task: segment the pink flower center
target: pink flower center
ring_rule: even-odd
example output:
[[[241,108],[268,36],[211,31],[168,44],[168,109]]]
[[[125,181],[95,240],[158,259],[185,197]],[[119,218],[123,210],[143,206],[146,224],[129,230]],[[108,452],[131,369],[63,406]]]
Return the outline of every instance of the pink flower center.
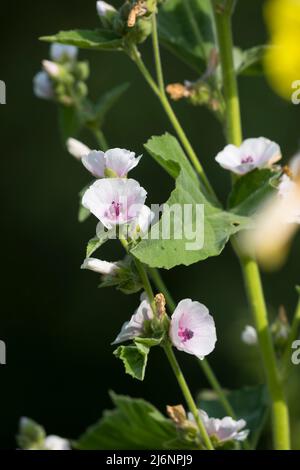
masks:
[[[253,163],[254,161],[253,157],[249,156],[246,157],[241,160],[242,165],[243,164]]]
[[[194,334],[195,333],[191,330],[187,328],[179,328],[178,335],[182,340],[184,342],[185,342],[193,338]]]
[[[119,218],[122,208],[122,204],[118,202],[112,201],[112,202],[107,212],[106,211],[106,216],[114,220]]]

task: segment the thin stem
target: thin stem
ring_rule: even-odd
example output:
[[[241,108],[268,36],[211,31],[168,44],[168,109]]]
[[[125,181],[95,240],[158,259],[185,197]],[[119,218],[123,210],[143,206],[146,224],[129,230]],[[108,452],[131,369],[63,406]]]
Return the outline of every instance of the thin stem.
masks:
[[[203,187],[207,195],[217,204],[218,204],[217,198],[213,189],[194,150],[189,141],[182,127],[169,102],[164,89],[160,88],[155,82],[143,61],[139,52],[136,47],[133,47],[130,52],[131,57],[134,61],[147,82],[158,98],[162,105],[186,152],[200,178]],[[156,68],[159,73],[162,73],[159,50],[157,48],[154,55],[157,61]],[[158,43],[154,39],[155,47],[158,47]]]
[[[155,63],[157,78],[158,85],[159,87],[160,93],[165,93],[165,89],[163,73],[161,60],[158,36],[157,25],[156,16],[154,13],[152,16],[152,40],[153,48]]]
[[[208,435],[205,427],[199,415],[198,409],[187,384],[170,343],[168,341],[163,347],[166,355],[168,359],[178,383],[180,387],[185,399],[189,409],[193,416],[197,425],[201,435],[204,443],[208,450],[215,450]]]
[[[259,343],[270,395],[272,403],[273,431],[274,443],[276,450],[288,450],[290,447],[290,438],[288,409],[284,394],[283,385],[280,378],[276,362],[276,358],[269,327],[267,312],[259,270],[256,260],[250,257],[242,257],[236,249],[240,260],[246,288],[258,335]],[[226,133],[228,142],[238,146],[242,143],[242,131],[237,81],[234,69],[233,58],[233,44],[231,22],[231,11],[233,3],[231,0],[227,2],[227,8],[224,10],[218,10],[216,0],[212,0],[213,2],[219,46],[224,88],[224,93],[226,105]]]
[[[215,375],[207,360],[203,359],[203,360],[198,359],[198,362],[213,389],[215,390],[218,396],[218,398],[223,407],[226,412],[230,416],[234,419],[237,419],[236,415],[226,396]]]
[[[90,129],[94,136],[99,146],[102,151],[105,151],[109,149],[109,146],[104,134],[101,129],[92,127],[94,128],[90,128]]]
[[[154,268],[148,268],[148,271],[156,287],[159,292],[163,293],[164,296],[166,300],[167,305],[172,313],[176,309],[176,304],[165,283],[162,278],[158,269]]]
[[[295,313],[294,315],[290,333],[289,336],[288,341],[285,352],[283,358],[283,365],[284,377],[286,378],[291,365],[291,351],[293,342],[297,339],[300,327],[300,298],[299,298]]]

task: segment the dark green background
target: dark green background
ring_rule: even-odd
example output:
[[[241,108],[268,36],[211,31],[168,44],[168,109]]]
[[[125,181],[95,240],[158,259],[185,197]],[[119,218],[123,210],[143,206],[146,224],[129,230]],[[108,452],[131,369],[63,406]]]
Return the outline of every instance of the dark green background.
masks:
[[[152,351],[145,381],[140,384],[124,374],[121,363],[113,357],[110,344],[124,321],[132,314],[138,303],[138,296],[125,297],[115,290],[97,290],[98,275],[78,269],[84,257],[85,243],[94,233],[96,220],[91,218],[87,223],[79,225],[77,221],[77,193],[90,179],[89,174],[62,148],[57,123],[56,106],[33,97],[31,79],[40,68],[40,61],[48,56],[48,46],[38,41],[38,36],[74,27],[91,28],[98,26],[94,0],[84,1],[41,0],[30,2],[1,2],[0,77],[7,85],[7,105],[1,107],[1,189],[2,195],[1,296],[0,338],[7,343],[7,366],[0,366],[0,448],[15,447],[14,437],[20,415],[30,416],[45,426],[48,432],[75,438],[90,424],[99,418],[103,409],[111,406],[106,390],[146,397],[161,408],[182,401],[174,379],[162,357],[158,347]],[[178,300],[189,296],[207,304],[216,320],[219,340],[210,360],[225,387],[237,387],[263,380],[260,359],[254,349],[242,345],[239,338],[241,329],[250,319],[237,260],[228,246],[221,257],[187,268],[179,268],[165,273],[165,278]],[[142,145],[151,135],[172,131],[163,111],[131,62],[120,53],[90,53],[80,51],[80,57],[90,60],[92,73],[89,83],[91,96],[95,98],[108,89],[125,81],[132,83],[130,89],[110,114],[104,129],[111,146],[123,147],[142,152]],[[280,143],[286,160],[296,151],[299,138],[299,108],[281,100],[271,90],[263,78],[242,78],[240,82],[244,135],[248,137],[264,135]],[[218,124],[206,110],[178,103],[174,107],[220,196],[225,200],[229,185],[229,175],[214,163],[214,156],[225,143]],[[280,304],[285,304],[290,315],[297,299],[293,286],[299,282],[299,244],[295,243],[293,253],[284,269],[279,273],[263,275],[271,314],[275,314]],[[261,0],[240,0],[234,18],[235,39],[238,45],[248,47],[264,42],[267,36],[263,22]],[[149,192],[149,202],[164,202],[173,182],[146,154],[134,175]],[[198,77],[170,55],[164,52],[163,59],[167,83]],[[178,355],[194,392],[207,385],[195,361],[183,354]],[[295,443],[300,448],[300,400],[293,399],[293,412]],[[118,259],[121,253],[117,244],[112,242],[100,252],[104,259]],[[143,46],[147,61],[151,66],[151,52],[149,46]],[[297,397],[297,389],[289,385],[290,396]],[[300,365],[294,374],[299,376]]]

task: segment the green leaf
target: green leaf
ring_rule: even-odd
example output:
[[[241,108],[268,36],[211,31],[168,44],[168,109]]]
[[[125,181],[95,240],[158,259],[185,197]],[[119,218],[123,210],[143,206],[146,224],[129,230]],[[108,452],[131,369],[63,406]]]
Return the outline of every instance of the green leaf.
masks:
[[[142,399],[136,399],[111,393],[110,395],[115,406],[114,410],[105,411],[101,420],[96,424],[90,428],[80,437],[75,446],[79,450],[153,450],[171,449],[167,446],[167,442],[177,438],[177,433],[176,428],[172,421],[163,416],[160,411],[151,404]],[[174,447],[178,449],[186,447]]]
[[[147,363],[149,351],[149,347],[141,343],[137,342],[135,344],[127,346],[122,345],[117,348],[114,352],[115,356],[122,360],[125,368],[125,372],[130,375],[134,378],[143,381],[144,379]]]
[[[265,385],[260,385],[253,387],[246,387],[236,390],[228,392],[227,397],[236,415],[236,419],[244,419],[247,423],[246,428],[250,430],[249,440],[254,446],[265,423],[269,407],[267,388]],[[223,418],[225,415],[223,405],[216,399],[203,399],[200,393],[198,402],[201,409],[207,412],[210,417],[219,418]]]
[[[159,9],[158,18],[158,28],[160,41],[173,53],[190,66],[200,74],[205,72],[211,49],[216,46],[216,42],[213,24],[213,14],[210,0],[166,0]]]
[[[102,126],[105,118],[107,114],[110,110],[121,97],[125,93],[129,87],[129,83],[124,83],[114,88],[101,96],[98,102],[95,107],[95,112],[96,118],[98,125]]]
[[[237,48],[234,49],[234,58],[236,73],[243,75],[260,75],[264,73],[263,66],[263,59],[266,52],[270,46],[266,45],[260,45],[243,51],[243,50]]]
[[[78,133],[80,129],[81,125],[79,117],[75,107],[71,106],[66,106],[60,105],[58,109],[59,115],[58,113],[59,124],[61,135],[62,140],[64,145],[68,138],[75,137]]]
[[[112,233],[114,234],[115,233],[113,229],[112,230],[108,230],[103,227],[99,230],[97,226],[97,235],[91,239],[89,241],[87,245],[86,252],[86,257],[89,257],[99,248],[109,239]]]
[[[109,51],[114,50],[122,50],[122,39],[112,31],[106,30],[99,29],[95,30],[79,30],[61,31],[54,35],[50,36],[44,36],[39,39],[47,42],[56,42],[64,44],[77,46],[79,48],[95,50],[105,50]]]
[[[176,186],[167,202],[169,207],[174,206],[181,209],[188,203],[193,210],[193,217],[189,220],[182,221],[183,217],[179,215],[170,216],[168,209],[164,209],[160,220],[152,228],[153,232],[157,232],[158,236],[154,237],[149,234],[149,240],[145,236],[130,252],[141,261],[149,266],[169,269],[180,264],[189,265],[212,256],[216,256],[220,254],[231,235],[246,227],[250,223],[248,219],[232,213],[224,211],[212,205],[205,197],[200,189],[198,180],[184,153],[176,139],[168,133],[160,137],[152,137],[145,146],[150,155],[164,167],[172,176],[176,177]],[[202,204],[204,211],[204,227],[201,220],[201,227],[197,227],[197,235],[199,235],[199,248],[191,249],[190,243],[196,241],[188,238],[187,230],[196,233],[195,214],[196,205]],[[167,226],[170,218],[170,239],[163,239],[163,226]],[[177,230],[181,223],[183,229],[181,238],[177,240],[174,234],[174,226]],[[203,226],[203,237],[200,236]]]
[[[133,294],[138,292],[143,289],[143,287],[132,256],[127,255],[123,261],[118,262],[119,270],[112,275],[105,275],[99,287],[100,288],[115,287],[122,292],[126,294]]]
[[[257,169],[237,179],[229,196],[228,205],[231,210],[235,213],[244,216],[250,216],[254,214],[265,200],[275,192],[276,185],[274,184],[281,174],[281,172],[268,169],[259,170]]]

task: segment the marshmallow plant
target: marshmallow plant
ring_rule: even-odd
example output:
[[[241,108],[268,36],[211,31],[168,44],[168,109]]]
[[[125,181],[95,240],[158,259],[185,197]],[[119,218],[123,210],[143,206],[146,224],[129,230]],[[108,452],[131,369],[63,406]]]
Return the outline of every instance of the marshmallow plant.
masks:
[[[42,62],[43,70],[34,79],[34,94],[58,104],[63,111],[64,142],[68,151],[91,174],[91,181],[80,193],[79,221],[93,216],[96,234],[89,241],[81,267],[100,279],[100,287],[114,287],[127,295],[144,292],[133,315],[122,303],[123,326],[116,326],[115,339],[102,337],[100,341],[117,345],[113,355],[122,361],[126,373],[138,380],[144,380],[152,347],[159,348],[171,367],[188,411],[187,415],[183,405],[167,406],[168,419],[148,402],[110,394],[116,408],[71,445],[79,449],[230,449],[255,449],[266,422],[263,418],[270,410],[273,449],[286,450],[291,449],[289,411],[283,384],[290,370],[290,349],[297,337],[300,321],[300,302],[290,325],[286,315],[280,317],[270,326],[258,261],[267,268],[286,261],[290,240],[299,228],[300,174],[299,155],[287,167],[280,164],[286,150],[267,137],[253,137],[243,139],[239,107],[237,75],[251,73],[261,59],[261,47],[245,51],[232,46],[231,24],[235,1],[210,0],[178,2],[174,0],[127,0],[118,8],[101,0],[95,3],[100,26],[95,31],[81,30],[64,31],[41,39],[51,43],[50,59]],[[144,152],[154,159],[176,181],[174,190],[158,215],[147,203],[147,191],[140,180],[141,142],[132,144],[137,152],[117,147],[119,138],[114,136],[109,146],[104,133],[106,113],[128,87],[121,85],[103,94],[96,103],[87,98],[86,83],[88,68],[78,61],[77,47],[97,51],[121,51],[135,64],[164,110],[178,138],[166,133],[151,137],[144,146]],[[202,287],[189,298],[191,288],[188,278],[188,266],[219,255],[231,238],[240,263],[254,326],[246,326],[242,333],[232,325],[226,339],[219,322],[224,313],[218,296],[218,285],[211,286],[217,295],[209,296]],[[223,207],[167,97],[166,90],[173,100],[185,99],[195,106],[206,106],[221,123],[227,144],[215,151],[215,169],[232,183],[227,205]],[[257,345],[256,352],[260,354],[266,385],[225,392],[210,364],[210,357],[226,355],[226,348],[237,347],[242,341],[248,345]],[[199,79],[166,85],[160,54],[160,41],[198,73]],[[193,359],[200,367],[212,391],[200,393],[196,401],[178,361],[186,352],[186,361]],[[174,300],[160,273],[159,268],[171,269],[179,265],[186,267],[180,286],[183,300]],[[39,429],[32,444],[48,448],[67,448],[69,444],[55,436],[47,436]],[[147,40],[151,35],[154,63],[157,79],[147,69],[139,44]],[[122,246],[126,257],[117,261],[105,260],[103,245],[108,241]],[[95,140],[83,143],[78,135],[85,128]],[[233,309],[237,296],[229,292],[227,309]],[[19,438],[21,448],[30,448],[32,441]],[[107,310],[106,314],[118,324],[118,313]],[[182,218],[187,206],[193,208],[188,221]],[[173,397],[170,382],[170,397],[161,397],[164,404]],[[166,380],[157,373],[152,380]],[[243,365],[243,378],[247,372],[247,361]],[[194,377],[199,389],[204,384]],[[190,35],[199,26],[200,34]],[[98,258],[95,252],[101,249],[102,253]]]

